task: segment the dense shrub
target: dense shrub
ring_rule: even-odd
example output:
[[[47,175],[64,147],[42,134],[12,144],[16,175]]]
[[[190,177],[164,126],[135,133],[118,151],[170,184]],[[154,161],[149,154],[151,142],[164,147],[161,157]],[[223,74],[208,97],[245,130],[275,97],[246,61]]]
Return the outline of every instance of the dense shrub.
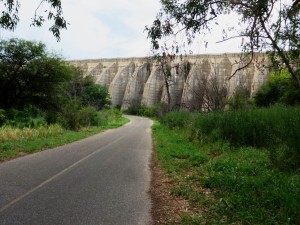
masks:
[[[282,103],[288,105],[295,105],[300,103],[300,91],[299,87],[290,74],[287,70],[284,70],[280,72],[275,72],[271,73],[269,79],[267,83],[262,85],[254,97],[257,106],[268,106],[277,103]]]
[[[96,124],[97,111],[96,110],[94,107],[88,106],[89,107],[84,107],[80,110],[79,111],[79,123],[81,127],[83,127],[92,126]]]
[[[28,127],[35,128],[46,125],[47,123],[45,117],[45,113],[36,107],[31,105],[29,105],[22,110],[12,109],[8,110],[5,112],[3,112],[4,116],[3,124],[20,128]]]
[[[99,110],[103,109],[106,106],[111,104],[107,87],[95,83],[94,77],[90,75],[86,76],[82,73],[84,72],[78,68],[72,68],[74,69],[72,79],[68,84],[67,86],[67,90],[68,96],[81,102],[83,106],[91,106]]]
[[[157,117],[157,107],[155,106],[151,107],[141,106],[138,111],[138,114],[137,115],[148,117],[152,118]]]
[[[95,120],[93,125],[100,126],[105,126],[109,123],[115,123],[121,120],[123,114],[122,113],[119,109],[105,109],[98,112],[97,113]]]
[[[144,107],[139,103],[132,103],[128,109],[124,111],[128,114],[131,115],[139,115],[140,109],[142,107]]]
[[[160,102],[153,106],[146,106],[139,104],[134,104],[128,108],[125,112],[128,114],[133,115],[143,116],[153,118],[157,117],[161,117],[167,113],[168,111],[169,113],[169,108],[167,104],[163,102]]]
[[[96,124],[97,116],[97,112],[95,108],[90,106],[86,107],[82,107],[81,102],[77,100],[72,100],[67,104],[66,104],[62,111],[57,118],[57,122],[61,124],[67,129],[75,130],[79,130],[81,127],[85,127],[89,126],[94,125]]]

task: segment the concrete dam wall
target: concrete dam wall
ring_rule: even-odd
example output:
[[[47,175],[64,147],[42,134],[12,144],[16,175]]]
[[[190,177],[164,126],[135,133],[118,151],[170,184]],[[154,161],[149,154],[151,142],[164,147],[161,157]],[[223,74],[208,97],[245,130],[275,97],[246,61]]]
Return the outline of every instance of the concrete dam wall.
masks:
[[[214,97],[221,96],[228,99],[238,90],[245,90],[249,96],[253,96],[262,83],[268,79],[269,73],[267,57],[263,54],[255,54],[253,62],[249,63],[249,59],[241,60],[241,54],[223,54],[221,55],[199,55],[175,58],[164,63],[160,63],[152,58],[125,58],[71,61],[72,64],[81,68],[85,75],[89,75],[93,76],[96,83],[106,86],[109,91],[113,106],[121,106],[122,109],[126,109],[131,106],[138,105],[152,106],[160,102],[168,102],[172,107],[185,108],[192,110],[203,110],[212,99]],[[246,67],[239,70],[236,69]]]

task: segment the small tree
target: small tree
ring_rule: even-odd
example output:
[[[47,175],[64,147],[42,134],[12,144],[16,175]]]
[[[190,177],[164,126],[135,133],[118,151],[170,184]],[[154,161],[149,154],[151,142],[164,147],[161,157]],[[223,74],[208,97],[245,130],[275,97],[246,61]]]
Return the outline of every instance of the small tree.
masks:
[[[41,43],[22,40],[20,39],[12,39],[8,40],[0,40],[0,108],[6,109],[15,108],[22,108],[26,105],[35,105],[41,108],[57,108],[64,97],[63,93],[65,88],[66,82],[72,80],[72,69],[68,64],[58,57],[47,53],[45,45]]]
[[[103,86],[99,84],[96,84],[92,76],[91,75],[85,76],[84,77],[83,71],[76,67],[72,67],[74,71],[72,80],[69,83],[68,93],[69,97],[70,98],[79,100],[83,106],[91,106],[95,108],[97,110],[101,110],[104,106],[109,105],[111,103],[107,87]]]
[[[106,87],[98,84],[94,84],[94,83],[86,87],[85,91],[82,97],[83,104],[89,106],[93,106],[96,110],[100,110],[105,106],[110,104],[110,102],[108,90]]]

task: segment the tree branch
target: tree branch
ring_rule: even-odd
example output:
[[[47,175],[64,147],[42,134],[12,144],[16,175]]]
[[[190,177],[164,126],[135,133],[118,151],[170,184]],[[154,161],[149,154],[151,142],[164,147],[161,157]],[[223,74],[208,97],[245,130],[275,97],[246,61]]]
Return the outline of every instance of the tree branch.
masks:
[[[252,62],[254,58],[254,53],[252,49],[251,53],[251,57],[248,63],[245,65],[241,67],[240,67],[234,71],[234,72],[231,76],[227,78],[228,81],[238,73],[236,72],[238,72],[248,67]]]
[[[277,43],[273,38],[267,29],[262,18],[260,17],[259,17],[261,25],[268,37],[272,43],[273,47],[275,48],[283,62],[286,66],[288,70],[292,76],[293,78],[297,83],[300,89],[300,81],[298,77],[295,73],[295,72],[290,64],[289,60],[285,55],[284,53],[277,44]]]
[[[228,38],[224,39],[220,41],[215,42],[217,43],[217,44],[225,42],[232,39],[243,37],[250,37],[250,35],[245,35],[247,34],[243,35],[240,35],[232,36]],[[256,37],[260,38],[267,38],[267,37],[259,35],[259,36]]]

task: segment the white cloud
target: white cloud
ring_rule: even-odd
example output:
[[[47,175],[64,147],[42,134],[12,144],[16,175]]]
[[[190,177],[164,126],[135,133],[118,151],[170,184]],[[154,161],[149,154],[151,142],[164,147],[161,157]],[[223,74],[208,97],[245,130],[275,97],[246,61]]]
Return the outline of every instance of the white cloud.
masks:
[[[14,32],[2,31],[0,34],[1,38],[6,38],[15,37],[44,42],[49,49],[60,53],[68,59],[95,58],[106,57],[121,57],[130,56],[130,51],[137,56],[143,56],[149,51],[150,47],[149,42],[140,41],[145,39],[146,35],[143,30],[146,25],[155,18],[156,13],[159,8],[159,0],[134,0],[130,1],[120,0],[101,1],[95,0],[62,0],[64,16],[69,23],[68,29],[61,32],[61,42],[57,43],[54,37],[48,30],[51,24],[47,22],[40,28],[30,27],[31,19],[40,1],[38,0],[33,0],[26,2],[21,0],[20,22],[17,28]],[[49,8],[46,3],[37,11],[40,13]],[[127,46],[131,46],[130,50]]]
[[[151,25],[157,14],[160,8],[159,0],[111,0],[107,1],[91,0],[62,0],[64,16],[70,24],[67,30],[63,30],[61,34],[61,42],[57,43],[56,40],[48,30],[50,24],[47,23],[41,28],[30,27],[31,20],[38,5],[41,0],[33,0],[29,1],[21,0],[20,23],[17,29],[13,32],[1,31],[0,36],[2,38],[15,37],[44,42],[47,46],[49,50],[61,53],[65,58],[70,59],[102,58],[121,57],[147,56],[150,51],[150,40],[146,40],[147,33],[143,32],[146,25]],[[203,49],[203,43],[199,49],[197,40],[194,49],[196,49],[195,53],[201,53],[209,51],[220,51],[220,47],[213,47],[214,50]],[[46,9],[49,9],[47,3],[37,11],[42,14]],[[213,43],[211,41],[210,47]]]

